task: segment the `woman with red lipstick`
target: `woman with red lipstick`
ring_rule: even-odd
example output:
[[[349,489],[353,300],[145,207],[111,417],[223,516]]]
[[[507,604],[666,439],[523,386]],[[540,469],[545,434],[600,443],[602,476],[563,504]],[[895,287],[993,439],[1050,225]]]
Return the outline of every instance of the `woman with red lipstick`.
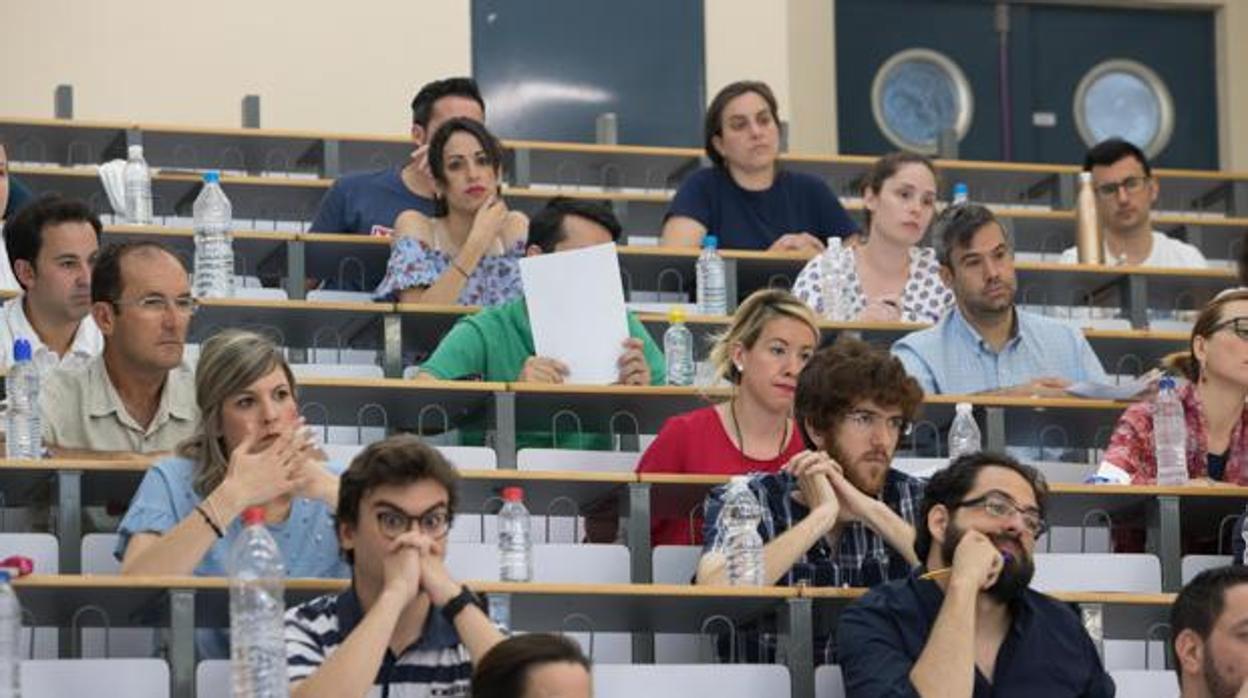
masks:
[[[739,307],[728,330],[718,338],[709,355],[718,375],[736,386],[729,401],[668,419],[640,461],[637,470],[644,473],[735,474],[777,471],[805,447],[792,414],[797,377],[819,343],[819,332],[815,316],[810,309],[787,291],[771,289],[754,292]],[[652,525],[652,544],[700,544],[701,520],[685,518],[654,518]]]
[[[437,213],[432,219],[414,210],[405,211],[396,219],[392,251],[385,277],[374,293],[378,299],[394,299],[405,303],[495,306],[522,295],[518,263],[524,252],[528,223],[526,215],[507,209],[500,196],[502,146],[481,123],[468,118],[453,118],[444,123],[432,136],[427,157],[435,184]]]
[[[836,294],[849,294],[850,317],[858,321],[935,323],[953,303],[955,297],[939,278],[939,265],[933,249],[918,246],[934,216],[938,173],[930,159],[914,153],[895,152],[878,159],[864,178],[863,193],[867,231],[860,244],[843,248],[838,252],[830,249],[810,261],[799,275],[793,292],[823,317],[831,312],[824,304]],[[845,287],[825,294],[824,281],[830,265],[838,267],[846,281]]]
[[[278,544],[289,577],[347,577],[350,569],[339,556],[334,516],[338,497],[338,475],[327,467],[319,450],[309,442],[298,412],[294,378],[280,349],[266,338],[250,332],[226,330],[204,342],[196,371],[196,399],[202,416],[194,434],[178,446],[177,455],[159,460],[147,471],[119,527],[119,540],[115,554],[122,562],[122,574],[225,576],[229,553],[242,528],[242,511],[254,507],[264,508],[266,525]],[[228,657],[225,632],[199,633],[197,643],[203,656]]]

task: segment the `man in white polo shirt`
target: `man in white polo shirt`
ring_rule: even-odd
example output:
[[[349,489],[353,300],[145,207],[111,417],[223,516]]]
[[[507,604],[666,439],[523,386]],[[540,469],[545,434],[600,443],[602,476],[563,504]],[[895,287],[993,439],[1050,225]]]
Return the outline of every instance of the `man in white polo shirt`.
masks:
[[[1206,259],[1197,247],[1152,229],[1151,210],[1159,195],[1159,185],[1144,154],[1137,146],[1118,138],[1111,138],[1095,145],[1086,153],[1083,171],[1092,173],[1099,223],[1104,239],[1105,263],[1112,266],[1121,265],[1159,267],[1206,268]],[[1077,247],[1071,247],[1062,252],[1061,263],[1077,263]]]
[[[103,338],[91,315],[91,275],[97,253],[101,224],[97,216],[82,202],[49,195],[29,204],[5,224],[4,241],[13,273],[25,292],[6,302],[0,310],[0,368],[7,370],[11,365],[14,340],[25,338],[31,343],[33,361],[42,375],[59,366],[69,368],[82,366],[102,351]]]

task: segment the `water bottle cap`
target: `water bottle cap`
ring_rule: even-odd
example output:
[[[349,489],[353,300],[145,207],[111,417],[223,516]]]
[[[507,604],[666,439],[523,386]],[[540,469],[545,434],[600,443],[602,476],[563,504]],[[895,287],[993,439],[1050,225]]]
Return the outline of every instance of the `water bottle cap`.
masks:
[[[966,402],[958,402],[955,407],[955,411],[959,414],[964,413],[968,413],[972,411],[973,407],[972,403]]]
[[[676,323],[683,323],[685,320],[685,312],[683,308],[677,307],[671,307],[668,312],[668,317],[669,323],[675,324]]]
[[[505,502],[519,502],[523,501],[523,488],[516,486],[510,486],[504,488],[502,492],[502,497]]]
[[[243,517],[244,525],[248,526],[260,524],[264,524],[265,513],[263,507],[250,507],[244,510]]]
[[[1080,183],[1092,183],[1092,173],[1089,171],[1082,171],[1078,174]]]
[[[220,175],[219,171],[213,170],[208,170],[203,175],[203,181],[206,183],[219,183],[220,179]]]
[[[7,584],[11,580],[12,576],[8,569],[0,569],[0,584]]]
[[[718,245],[718,239],[716,235],[709,234],[704,236],[702,246],[705,249],[715,249]]]
[[[30,361],[32,357],[32,350],[30,342],[25,339],[18,339],[14,342],[13,353],[13,359],[15,363],[18,362]]]
[[[129,158],[139,158],[143,156],[143,145],[129,145],[127,150]]]
[[[953,189],[954,194],[965,194],[969,192],[967,184],[963,182],[958,182],[954,184]]]
[[[1168,375],[1162,377],[1159,382],[1159,390],[1173,390],[1175,387],[1175,381],[1173,377]]]

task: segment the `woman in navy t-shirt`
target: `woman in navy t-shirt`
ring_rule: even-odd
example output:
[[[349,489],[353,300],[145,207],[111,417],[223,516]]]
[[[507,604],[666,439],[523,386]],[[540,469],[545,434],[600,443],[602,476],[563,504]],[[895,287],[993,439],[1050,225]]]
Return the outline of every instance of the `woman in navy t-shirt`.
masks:
[[[765,82],[743,81],[728,85],[718,93],[707,110],[705,122],[705,149],[714,166],[695,172],[682,183],[668,211],[662,232],[662,245],[697,247],[707,233],[718,235],[719,248],[822,252],[827,236],[843,236],[856,232],[857,227],[828,187],[820,178],[805,173],[784,171],[778,168],[779,142],[779,122],[775,97]]]

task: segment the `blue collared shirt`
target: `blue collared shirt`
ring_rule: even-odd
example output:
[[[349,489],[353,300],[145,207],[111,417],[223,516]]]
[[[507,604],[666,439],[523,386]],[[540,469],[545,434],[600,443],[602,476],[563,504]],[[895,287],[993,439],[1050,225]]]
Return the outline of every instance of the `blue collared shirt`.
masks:
[[[1073,382],[1088,381],[1100,383],[1109,382],[1100,361],[1080,331],[1069,326],[1038,315],[1015,309],[1016,327],[1014,334],[999,351],[994,351],[965,319],[959,308],[953,307],[935,326],[906,335],[893,344],[892,353],[900,359],[910,375],[916,379],[927,394],[968,394],[1017,386],[1042,377],[1060,377]]]
[[[1105,671],[1093,643],[1070,606],[1028,588],[1011,606],[1011,625],[998,652],[991,682],[975,669],[973,698],[1112,698],[1115,694],[1115,684]],[[847,695],[851,698],[919,698],[919,694],[911,683],[908,675],[923,651],[945,597],[936,582],[918,579],[921,569],[906,578],[877,586],[842,612],[837,631],[837,647]],[[948,672],[961,672],[972,667],[947,667]]]

